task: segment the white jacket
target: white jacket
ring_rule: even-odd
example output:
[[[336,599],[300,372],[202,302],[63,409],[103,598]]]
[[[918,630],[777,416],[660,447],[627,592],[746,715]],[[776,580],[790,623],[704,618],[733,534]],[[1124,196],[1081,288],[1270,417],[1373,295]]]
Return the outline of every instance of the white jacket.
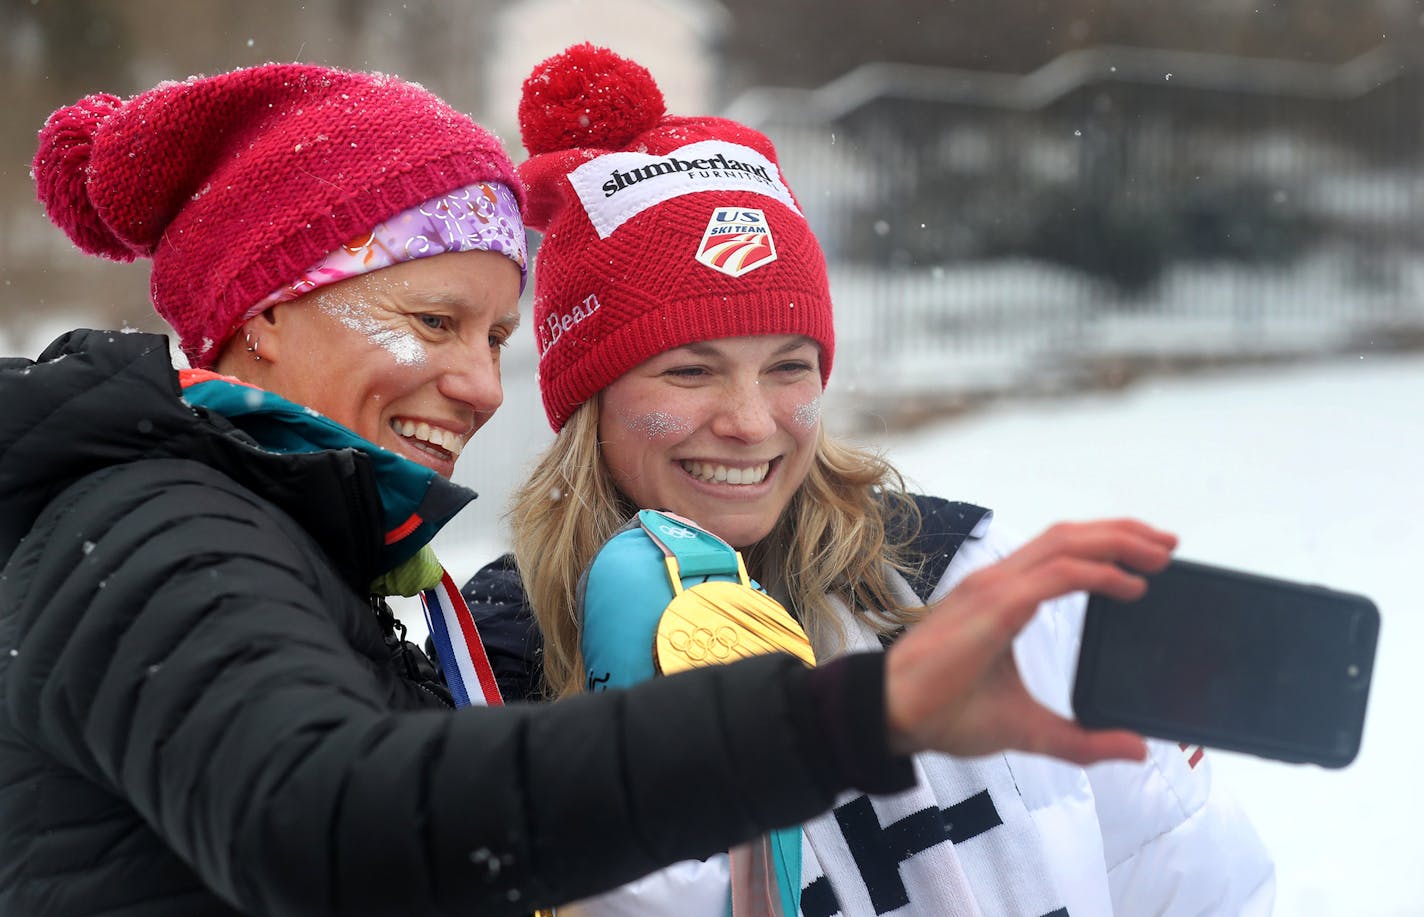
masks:
[[[950,822],[957,803],[990,813],[975,836],[937,843],[911,855],[902,849],[890,857],[899,862],[868,880],[857,869],[852,846],[837,834],[850,819],[835,817],[855,808],[864,817],[865,801],[851,793],[837,802],[837,810],[808,823],[803,848],[803,890],[827,871],[839,912],[847,917],[880,914],[946,916],[952,913],[1012,917],[1065,914],[1075,917],[1166,915],[1266,915],[1274,899],[1274,867],[1246,816],[1223,789],[1213,785],[1209,758],[1198,748],[1151,740],[1147,760],[1080,767],[1037,755],[1010,753],[968,760],[930,753],[916,757],[922,785],[904,795],[871,799],[880,826],[894,825],[931,798]],[[727,909],[728,869],[725,856],[675,865],[602,896],[558,909],[560,917],[641,917],[648,915],[723,917]],[[1047,602],[1014,643],[1015,655],[1025,686],[1040,702],[1067,716],[1085,605],[1082,593]],[[929,598],[933,603],[973,571],[1001,559],[1014,547],[987,533],[989,517],[961,547]],[[879,646],[872,633],[847,617],[847,646],[816,647],[818,658]]]

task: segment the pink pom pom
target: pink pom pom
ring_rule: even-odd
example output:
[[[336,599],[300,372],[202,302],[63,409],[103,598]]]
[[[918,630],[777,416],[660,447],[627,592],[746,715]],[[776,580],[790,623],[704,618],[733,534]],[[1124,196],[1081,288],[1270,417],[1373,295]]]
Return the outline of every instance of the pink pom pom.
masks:
[[[539,63],[525,82],[518,112],[522,141],[531,156],[580,147],[623,149],[633,138],[655,126],[666,112],[664,97],[647,69],[607,49],[583,42]]]
[[[133,261],[137,253],[114,234],[95,208],[88,192],[87,180],[94,136],[105,121],[123,106],[122,100],[110,94],[93,94],[53,113],[40,131],[38,149],[32,164],[32,175],[36,183],[37,195],[50,219],[83,251],[119,261]]]

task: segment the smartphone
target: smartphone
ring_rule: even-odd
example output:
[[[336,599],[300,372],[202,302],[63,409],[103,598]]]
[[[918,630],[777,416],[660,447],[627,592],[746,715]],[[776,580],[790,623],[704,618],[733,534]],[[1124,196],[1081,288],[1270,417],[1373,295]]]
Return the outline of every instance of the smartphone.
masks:
[[[1095,594],[1089,596],[1073,691],[1073,708],[1079,723],[1092,728],[1123,727],[1145,735],[1287,761],[1342,767],[1354,760],[1360,745],[1380,623],[1376,605],[1362,595],[1183,560],[1175,560],[1160,573],[1149,576],[1147,593],[1137,601],[1121,602]]]

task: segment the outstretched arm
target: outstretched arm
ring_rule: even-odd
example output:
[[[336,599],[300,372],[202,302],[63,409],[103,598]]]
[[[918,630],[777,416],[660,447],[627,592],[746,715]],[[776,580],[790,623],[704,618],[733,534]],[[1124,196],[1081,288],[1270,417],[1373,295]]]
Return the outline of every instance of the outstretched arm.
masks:
[[[684,858],[699,857],[825,810],[847,786],[885,793],[907,785],[910,767],[885,748],[882,657],[865,655],[812,671],[790,657],[764,657],[558,704],[460,710],[412,709],[403,686],[381,661],[386,648],[375,621],[294,522],[205,466],[179,461],[134,462],[87,482],[84,493],[35,528],[14,561],[37,570],[24,594],[0,585],[19,653],[7,657],[5,687],[10,733],[83,780],[136,839],[161,841],[207,888],[244,912],[275,914],[519,913],[596,893]]]

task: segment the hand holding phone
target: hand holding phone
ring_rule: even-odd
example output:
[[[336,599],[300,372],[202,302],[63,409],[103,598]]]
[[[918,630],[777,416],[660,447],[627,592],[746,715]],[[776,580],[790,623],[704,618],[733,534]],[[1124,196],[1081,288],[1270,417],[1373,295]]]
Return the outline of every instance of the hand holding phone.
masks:
[[[1378,610],[1365,596],[1176,559],[1164,571],[1148,577],[1148,591],[1139,601],[1123,602],[1092,594],[1089,598],[1073,694],[1074,713],[1083,726],[1127,728],[1145,735],[1290,761],[1344,767],[1359,750],[1379,628]]]

